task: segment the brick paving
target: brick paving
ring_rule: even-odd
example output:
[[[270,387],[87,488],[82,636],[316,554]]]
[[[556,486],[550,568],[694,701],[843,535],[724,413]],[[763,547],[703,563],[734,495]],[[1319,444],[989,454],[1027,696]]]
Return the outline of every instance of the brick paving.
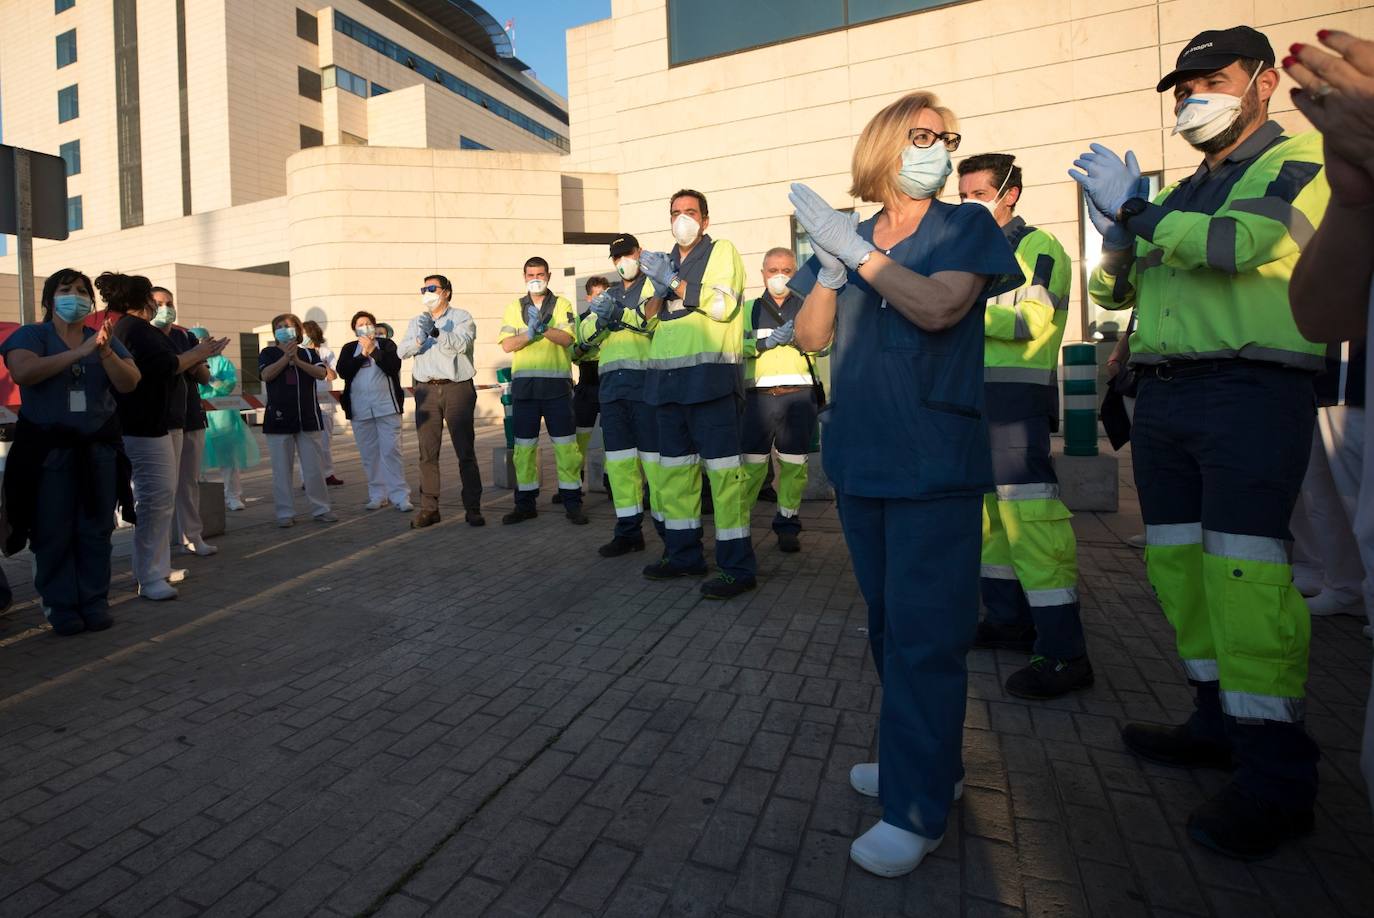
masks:
[[[1209,854],[1186,840],[1185,817],[1224,777],[1143,765],[1121,746],[1117,729],[1129,718],[1168,722],[1186,715],[1190,697],[1137,552],[1123,541],[1139,527],[1126,473],[1122,514],[1078,516],[1084,611],[1098,681],[1092,690],[1046,704],[1008,698],[1000,684],[1022,661],[1015,654],[973,652],[965,745],[967,789],[942,846],[909,878],[882,881],[848,864],[847,846],[880,812],[846,785],[849,765],[874,757],[879,693],[862,630],[866,620],[830,503],[808,503],[802,555],[780,555],[771,535],[760,539],[761,589],[728,605],[700,601],[695,582],[653,584],[637,576],[648,555],[602,560],[593,549],[609,535],[612,513],[603,495],[589,498],[592,527],[570,528],[555,507],[518,528],[498,525],[510,495],[489,490],[487,529],[465,527],[453,496],[442,525],[414,534],[394,509],[368,513],[350,437],[338,438],[337,525],[272,526],[265,468],[246,476],[251,509],[231,516],[219,556],[184,560],[192,573],[177,603],[151,604],[132,597],[127,559],[116,559],[115,630],[61,640],[42,630],[24,555],[4,562],[19,599],[0,623],[0,915],[628,915],[1309,916],[1374,914],[1374,826],[1357,767],[1371,649],[1352,617],[1315,621],[1309,726],[1324,748],[1316,833],[1264,864],[1244,865]],[[458,481],[449,455],[444,482]]]

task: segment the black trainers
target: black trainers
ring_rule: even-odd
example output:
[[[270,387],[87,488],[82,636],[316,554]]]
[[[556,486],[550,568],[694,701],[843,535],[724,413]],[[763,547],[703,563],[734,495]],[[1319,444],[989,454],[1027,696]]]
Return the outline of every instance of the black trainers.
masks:
[[[618,557],[632,552],[643,551],[645,547],[645,542],[642,536],[635,538],[617,536],[597,550],[602,557]]]
[[[1122,729],[1121,735],[1124,745],[1143,758],[1164,765],[1187,768],[1213,768],[1228,770],[1234,768],[1231,746],[1227,743],[1197,736],[1187,723],[1171,726],[1137,723],[1129,723]]]
[[[672,564],[665,556],[657,562],[646,566],[642,572],[644,577],[651,580],[668,580],[683,577],[704,575],[708,570],[704,563],[699,566],[691,567],[681,567]]]
[[[589,523],[589,519],[579,506],[576,508],[566,510],[566,516],[569,522],[574,525],[585,525]]]
[[[465,520],[468,525],[475,527],[485,526],[486,522],[484,517],[480,510],[469,510],[465,512]]]
[[[1090,663],[1086,655],[1072,660],[1061,660],[1040,656],[1033,656],[1029,665],[1011,675],[1006,682],[1006,691],[1016,697],[1035,700],[1045,700],[1061,696],[1071,691],[1091,686],[1095,680]]]
[[[528,520],[536,518],[538,514],[536,510],[523,510],[518,508],[503,516],[502,521],[503,525],[507,525],[516,524]]]
[[[1314,822],[1312,809],[1290,809],[1253,796],[1232,785],[1227,786],[1192,813],[1188,821],[1188,833],[1194,841],[1221,854],[1244,861],[1256,861],[1272,856],[1283,842],[1303,836],[1312,831]]]
[[[1036,638],[1036,632],[1033,625],[1004,624],[987,621],[982,621],[978,623],[974,641],[974,648],[1014,651],[1031,654]]]
[[[796,553],[800,551],[801,547],[798,534],[789,532],[781,532],[777,534],[779,550],[785,553]]]
[[[746,580],[736,578],[723,572],[719,572],[716,577],[701,585],[700,591],[705,598],[715,600],[723,600],[733,598],[756,588],[756,581],[753,577]]]

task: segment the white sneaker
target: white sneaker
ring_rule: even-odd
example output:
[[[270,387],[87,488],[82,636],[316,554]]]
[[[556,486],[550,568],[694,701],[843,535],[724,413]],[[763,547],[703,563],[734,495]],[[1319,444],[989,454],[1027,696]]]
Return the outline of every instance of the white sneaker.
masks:
[[[201,539],[182,545],[181,551],[186,554],[190,554],[200,556],[210,556],[218,553],[218,547],[210,544]]]
[[[849,773],[850,786],[859,793],[865,796],[875,798],[879,797],[879,763],[860,763],[852,767]],[[957,802],[961,799],[965,783],[960,779],[954,786],[953,800]]]
[[[241,511],[245,509],[245,504],[240,500],[231,498],[231,499],[226,500],[226,508],[230,511]]]
[[[1360,617],[1364,617],[1364,605],[1362,597],[1358,594],[1354,595],[1333,589],[1325,589],[1316,595],[1307,599],[1307,603],[1310,614],[1314,616],[1326,616],[1342,614],[1347,614]]]
[[[374,511],[383,508],[389,504],[389,500],[384,498],[377,500],[371,500],[365,504],[365,510]]]
[[[919,865],[926,855],[940,845],[944,838],[930,839],[901,829],[884,822],[880,822],[851,844],[850,859],[865,870],[882,877],[897,877],[909,873]]]
[[[312,518],[317,522],[327,523],[338,522],[338,517],[334,514],[328,511],[322,514],[316,515]]]
[[[187,580],[189,572],[187,569],[174,569],[169,572],[167,579],[167,583],[174,584],[181,583]]]
[[[288,528],[294,525],[294,519],[289,517],[285,518],[277,518],[276,525],[280,528]]]
[[[139,584],[139,595],[143,598],[153,601],[163,601],[176,599],[179,593],[166,581],[156,581],[151,584]]]
[[[1309,598],[1317,595],[1323,591],[1323,576],[1320,571],[1314,572],[1309,569],[1294,569],[1293,576],[1294,584],[1302,595]]]
[[[1132,547],[1142,549],[1146,547],[1147,543],[1145,534],[1142,533],[1133,535],[1127,538],[1127,543]]]
[[[411,513],[414,509],[413,504],[408,500],[404,500],[394,505],[397,510],[403,513]]]

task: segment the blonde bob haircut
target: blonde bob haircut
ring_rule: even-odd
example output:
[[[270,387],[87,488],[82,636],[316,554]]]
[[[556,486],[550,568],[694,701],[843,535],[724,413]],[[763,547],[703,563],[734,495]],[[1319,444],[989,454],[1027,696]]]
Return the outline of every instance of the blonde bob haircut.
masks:
[[[910,93],[891,103],[876,114],[863,129],[854,151],[851,165],[852,183],[849,194],[865,202],[886,204],[896,199],[900,191],[897,181],[903,150],[909,143],[909,130],[921,111],[928,108],[939,114],[944,123],[944,132],[958,131],[957,118],[951,110],[940,105],[937,97],[931,92],[918,91]]]

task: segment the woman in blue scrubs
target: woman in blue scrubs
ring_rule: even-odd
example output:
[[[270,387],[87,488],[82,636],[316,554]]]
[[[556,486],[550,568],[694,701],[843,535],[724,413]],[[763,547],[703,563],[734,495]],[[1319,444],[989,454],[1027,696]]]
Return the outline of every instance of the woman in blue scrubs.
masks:
[[[858,583],[869,608],[870,649],[884,688],[879,731],[879,763],[857,764],[850,774],[855,790],[881,799],[884,818],[850,846],[853,861],[879,876],[909,873],[943,838],[950,806],[962,791],[961,743],[967,687],[966,662],[978,619],[982,495],[993,488],[987,427],[983,415],[984,300],[1022,283],[1022,274],[997,224],[984,208],[945,204],[935,199],[951,171],[950,153],[959,145],[954,116],[931,94],[917,91],[890,104],[866,125],[854,153],[851,196],[883,206],[872,219],[836,212],[805,185],[794,185],[790,199],[817,252],[790,285],[807,298],[796,323],[796,344],[807,352],[832,345],[830,406],[822,415],[824,468],[836,490],[840,517]]]

